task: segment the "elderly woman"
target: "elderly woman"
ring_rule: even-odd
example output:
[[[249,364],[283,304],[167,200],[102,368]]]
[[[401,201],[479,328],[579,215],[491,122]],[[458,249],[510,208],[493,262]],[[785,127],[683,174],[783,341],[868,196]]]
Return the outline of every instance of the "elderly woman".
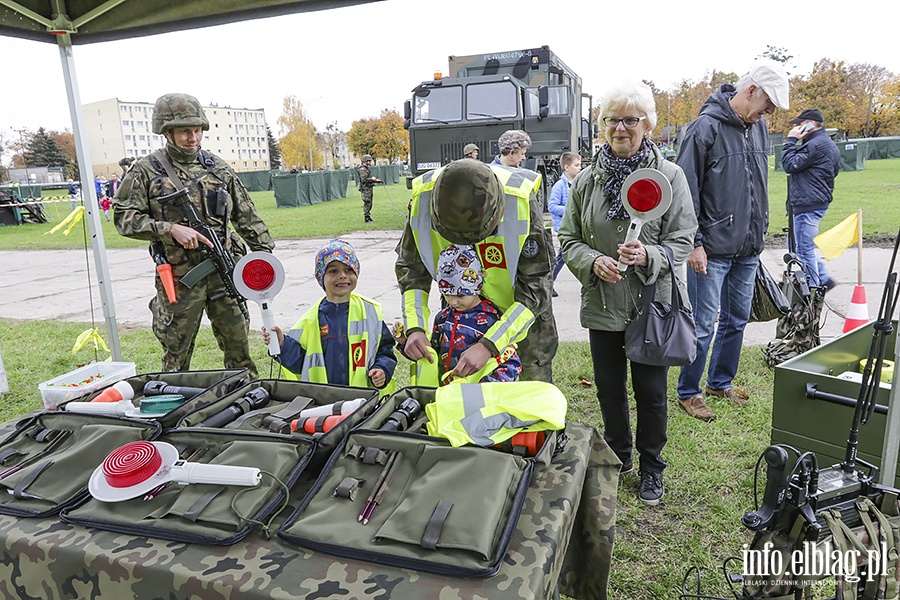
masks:
[[[509,130],[501,134],[498,140],[498,148],[501,153],[494,158],[493,163],[515,168],[518,168],[525,159],[527,151],[532,145],[532,141],[530,137],[526,132],[519,130]]]
[[[669,302],[671,297],[669,265],[663,245],[672,249],[677,275],[683,262],[692,249],[697,223],[686,178],[678,166],[665,160],[650,138],[657,116],[651,89],[643,83],[629,81],[612,89],[601,99],[601,118],[607,141],[598,152],[591,167],[581,172],[574,180],[559,232],[565,263],[582,284],[581,301],[581,324],[588,329],[596,390],[604,423],[604,438],[623,464],[620,473],[625,474],[633,470],[632,445],[627,388],[627,361],[624,351],[624,330],[636,313],[641,292],[646,284],[657,282],[657,299]],[[666,465],[661,454],[667,439],[667,367],[641,364],[631,361],[631,375],[637,409],[636,445],[640,460],[639,499],[649,505],[657,505],[664,493],[662,473]],[[644,223],[638,240],[623,244],[630,218],[623,205],[621,189],[626,178],[638,168],[656,168],[670,181],[673,191],[672,207],[661,217]],[[616,267],[620,260],[628,267],[622,274]],[[683,282],[679,279],[682,297],[687,299]]]

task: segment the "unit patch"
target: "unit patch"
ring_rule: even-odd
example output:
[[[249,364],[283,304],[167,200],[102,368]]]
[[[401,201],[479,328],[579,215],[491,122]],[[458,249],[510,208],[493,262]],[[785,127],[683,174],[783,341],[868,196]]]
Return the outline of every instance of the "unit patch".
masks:
[[[539,252],[540,248],[538,241],[534,239],[529,237],[526,241],[523,247],[522,251],[522,255],[527,258],[533,258],[537,256]]]

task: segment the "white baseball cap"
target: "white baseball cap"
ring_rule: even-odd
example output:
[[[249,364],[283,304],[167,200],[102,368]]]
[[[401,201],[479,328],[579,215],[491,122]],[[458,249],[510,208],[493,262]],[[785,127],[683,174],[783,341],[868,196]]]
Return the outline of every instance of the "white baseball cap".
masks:
[[[780,109],[785,110],[789,108],[789,86],[788,77],[781,65],[773,61],[757,61],[750,70],[749,76],[754,82],[766,92],[772,102]]]

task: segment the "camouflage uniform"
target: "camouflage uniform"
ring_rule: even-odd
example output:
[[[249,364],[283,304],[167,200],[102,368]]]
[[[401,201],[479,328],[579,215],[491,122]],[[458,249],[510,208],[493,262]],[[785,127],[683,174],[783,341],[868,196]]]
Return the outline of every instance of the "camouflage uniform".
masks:
[[[213,332],[223,353],[225,368],[248,368],[252,379],[257,377],[257,368],[250,356],[248,336],[249,322],[244,318],[236,301],[224,295],[224,286],[217,273],[210,274],[191,289],[179,284],[181,277],[206,259],[205,251],[187,250],[173,240],[170,231],[173,223],[187,224],[175,203],[162,204],[156,199],[177,191],[176,185],[167,176],[163,165],[152,155],[139,158],[123,179],[114,201],[114,223],[119,234],[131,238],[163,242],[176,285],[176,304],[169,303],[160,279],[156,277],[157,294],[148,304],[153,316],[153,330],[163,348],[162,371],[189,370],[196,337],[204,310],[211,321]],[[275,244],[248,194],[234,172],[224,160],[201,150],[196,154],[168,143],[165,150],[178,175],[190,190],[190,199],[201,218],[219,234],[224,247],[238,258],[246,252],[243,244],[227,226],[228,220],[253,251],[271,251]],[[216,190],[226,190],[224,212],[216,215],[216,204],[205,200],[217,197]],[[209,168],[201,162],[204,156],[211,162]]]
[[[526,337],[517,346],[522,365],[520,380],[538,380],[552,383],[552,362],[558,347],[558,334],[551,301],[552,284],[551,267],[555,258],[550,230],[544,223],[541,204],[532,192],[530,199],[530,222],[526,245],[520,254],[514,289],[514,300],[521,303],[536,316]],[[397,249],[398,257],[395,269],[401,294],[411,289],[430,291],[433,280],[422,260],[408,219]],[[489,295],[482,293],[483,298],[494,301]],[[418,202],[418,196],[414,196],[412,203]],[[496,355],[497,349],[491,349]],[[480,218],[484,215],[474,215]]]
[[[373,202],[373,188],[378,179],[372,176],[369,166],[366,164],[367,160],[364,155],[362,163],[358,170],[359,182],[359,186],[363,202],[363,206],[364,222],[372,222],[371,214],[371,210]],[[368,160],[372,160],[370,156]]]
[[[499,573],[493,577],[461,579],[331,556],[297,547],[274,535],[267,539],[257,527],[244,539],[229,546],[190,544],[118,533],[61,522],[57,516],[30,519],[0,514],[0,598],[39,598],[46,600],[74,598],[124,598],[180,600],[251,600],[305,598],[400,600],[553,598],[556,589],[575,599],[606,600],[615,529],[619,461],[593,428],[569,422],[565,431],[569,441],[549,466],[536,471],[525,498],[521,514]],[[291,491],[291,506],[297,506],[317,473],[308,473]],[[0,437],[13,431],[15,421],[0,426]],[[290,508],[273,521],[273,531],[283,522]]]

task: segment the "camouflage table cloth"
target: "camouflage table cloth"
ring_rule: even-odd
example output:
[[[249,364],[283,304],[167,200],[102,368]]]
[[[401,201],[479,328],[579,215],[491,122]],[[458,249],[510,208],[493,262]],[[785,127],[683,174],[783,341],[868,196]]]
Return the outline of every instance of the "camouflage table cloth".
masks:
[[[273,535],[269,540],[257,529],[243,541],[226,547],[180,543],[97,530],[61,523],[57,518],[29,519],[0,515],[0,597],[17,600],[94,599],[114,600],[137,599],[195,600],[256,599],[380,599],[441,600],[551,598],[558,584],[561,592],[577,599],[606,599],[614,535],[618,467],[616,458],[594,428],[572,423],[567,426],[568,444],[548,468],[535,475],[504,564],[496,576],[482,579],[459,579],[328,556],[292,546]],[[292,496],[293,506],[300,500],[301,485]],[[0,433],[8,433],[10,424],[0,427]]]

